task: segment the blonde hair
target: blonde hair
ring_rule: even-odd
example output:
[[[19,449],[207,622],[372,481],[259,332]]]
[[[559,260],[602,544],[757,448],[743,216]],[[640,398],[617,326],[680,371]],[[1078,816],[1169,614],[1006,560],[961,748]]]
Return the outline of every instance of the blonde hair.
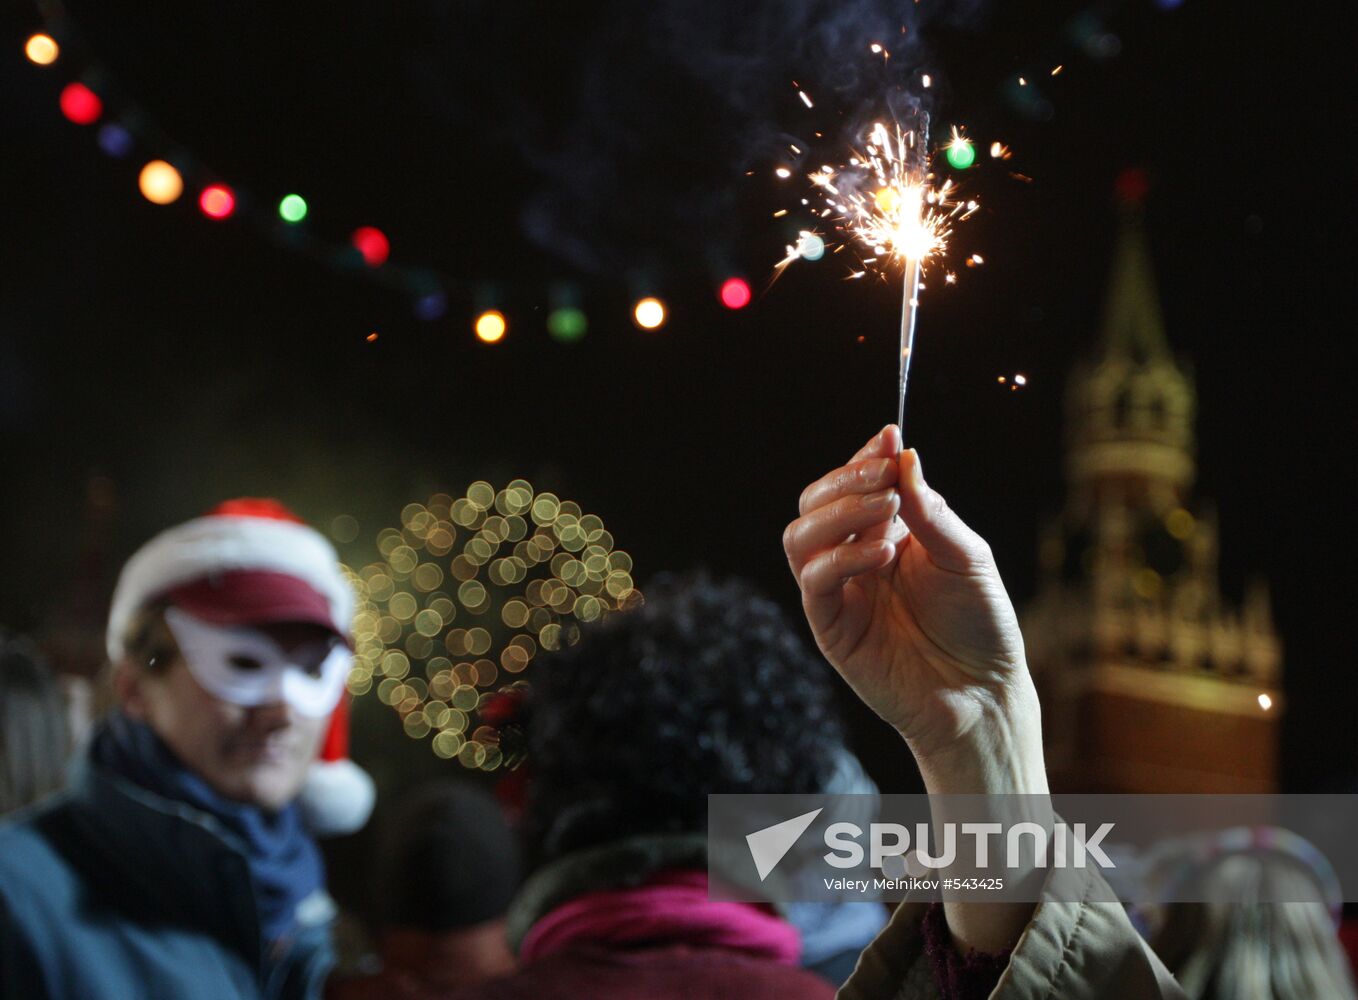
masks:
[[[1210,864],[1192,881],[1194,895],[1209,902],[1168,904],[1151,943],[1192,1000],[1319,1000],[1358,1000],[1347,959],[1338,942],[1335,925],[1316,879],[1298,863],[1278,854],[1246,853],[1223,856]],[[1308,900],[1300,902],[1279,902],[1275,900]]]

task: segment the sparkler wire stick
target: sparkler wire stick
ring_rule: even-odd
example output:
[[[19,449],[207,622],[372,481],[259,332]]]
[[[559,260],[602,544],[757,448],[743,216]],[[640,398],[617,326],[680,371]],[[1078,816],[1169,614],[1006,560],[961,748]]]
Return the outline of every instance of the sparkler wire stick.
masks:
[[[902,450],[904,447],[904,417],[906,396],[910,365],[912,356],[919,301],[920,278],[922,269],[922,261],[918,259],[908,261],[903,287],[903,294],[900,335],[899,390],[897,427],[901,430]]]
[[[921,255],[916,254],[907,258],[903,286],[901,322],[897,425],[900,432],[901,448],[904,449],[904,414],[910,364],[912,357],[918,310],[923,260]],[[927,112],[921,109],[918,113],[917,127],[912,137],[911,151],[913,155],[914,176],[906,178],[923,187],[927,183],[929,118]],[[921,203],[921,214],[925,210]]]

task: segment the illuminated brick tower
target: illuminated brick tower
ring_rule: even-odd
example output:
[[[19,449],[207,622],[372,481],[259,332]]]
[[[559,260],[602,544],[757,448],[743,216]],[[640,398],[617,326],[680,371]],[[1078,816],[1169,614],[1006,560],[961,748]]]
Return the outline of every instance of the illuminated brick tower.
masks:
[[[1217,579],[1217,525],[1210,505],[1193,503],[1195,393],[1190,369],[1172,356],[1166,338],[1140,211],[1145,179],[1130,173],[1119,182],[1121,224],[1097,349],[1071,376],[1067,400],[1067,499],[1064,511],[1042,533],[1040,590],[1023,615],[1029,660],[1042,694],[1053,786],[1062,791],[1257,792],[1275,790],[1282,648],[1273,627],[1266,583],[1251,582],[1241,609],[1226,606]]]

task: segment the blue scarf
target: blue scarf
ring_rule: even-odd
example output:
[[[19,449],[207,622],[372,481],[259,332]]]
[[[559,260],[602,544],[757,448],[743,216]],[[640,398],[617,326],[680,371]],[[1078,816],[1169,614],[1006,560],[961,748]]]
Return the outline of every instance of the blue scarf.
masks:
[[[197,774],[189,770],[149,727],[116,711],[95,731],[90,750],[92,761],[125,779],[160,796],[187,805],[213,817],[239,842],[233,845],[242,851],[251,875],[262,934],[266,942],[273,942],[289,934],[296,924],[298,904],[324,887],[324,866],[319,850],[302,823],[301,813],[295,803],[276,813],[220,796]]]

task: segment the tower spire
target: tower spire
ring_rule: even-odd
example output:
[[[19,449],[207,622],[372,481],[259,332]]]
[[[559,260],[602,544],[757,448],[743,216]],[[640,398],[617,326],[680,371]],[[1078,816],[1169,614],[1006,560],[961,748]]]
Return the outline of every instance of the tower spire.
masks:
[[[1142,171],[1129,169],[1120,176],[1116,186],[1121,222],[1120,231],[1114,254],[1099,336],[1099,353],[1103,358],[1117,357],[1139,365],[1170,356],[1153,268],[1147,244],[1143,219],[1143,206],[1148,184]]]
[[[1152,497],[1155,510],[1169,509],[1190,491],[1194,472],[1192,424],[1195,398],[1190,374],[1176,362],[1167,339],[1143,222],[1142,204],[1149,186],[1141,171],[1124,171],[1117,183],[1118,202],[1122,217],[1096,349],[1089,361],[1074,370],[1068,397],[1069,429],[1068,469],[1078,494],[1111,490],[1121,497]]]

